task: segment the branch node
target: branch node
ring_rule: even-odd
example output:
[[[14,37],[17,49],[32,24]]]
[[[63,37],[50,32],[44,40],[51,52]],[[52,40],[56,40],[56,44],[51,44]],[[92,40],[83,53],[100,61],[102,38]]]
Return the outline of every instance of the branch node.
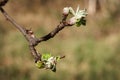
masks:
[[[30,37],[35,38],[33,31],[30,29],[31,30],[27,29],[26,28],[26,32]]]

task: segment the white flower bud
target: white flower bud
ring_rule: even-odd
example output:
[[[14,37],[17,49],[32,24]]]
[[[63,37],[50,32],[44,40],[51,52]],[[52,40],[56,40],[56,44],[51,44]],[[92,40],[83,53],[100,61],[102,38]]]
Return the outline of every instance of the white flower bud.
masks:
[[[63,14],[65,15],[69,14],[69,7],[65,7],[63,10]]]
[[[72,17],[71,19],[70,17],[69,23],[70,25],[74,25],[77,21],[76,17]]]

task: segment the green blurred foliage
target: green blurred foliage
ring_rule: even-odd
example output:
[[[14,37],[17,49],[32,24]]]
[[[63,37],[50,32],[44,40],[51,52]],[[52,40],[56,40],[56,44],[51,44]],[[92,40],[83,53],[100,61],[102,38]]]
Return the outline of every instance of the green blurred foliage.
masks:
[[[15,26],[12,25],[4,19],[3,15],[0,12],[0,79],[3,80],[120,80],[120,48],[120,26],[119,28],[120,22],[120,7],[119,9],[120,4],[119,0],[103,0],[103,2],[101,1],[102,6],[101,11],[100,11],[93,15],[89,15],[88,14],[86,27],[79,27],[81,28],[73,27],[67,28],[62,31],[54,37],[55,38],[40,44],[36,47],[39,52],[42,53],[52,53],[52,55],[66,55],[66,58],[60,61],[57,65],[57,71],[58,72],[54,73],[49,70],[41,70],[36,68],[35,65],[33,58],[30,53],[27,41],[25,39],[20,32],[13,27]],[[81,0],[10,0],[8,4],[4,7],[11,16],[19,23],[27,28],[32,28],[32,29],[36,35],[38,37],[42,36],[48,33],[55,28],[55,26],[60,23],[58,22],[61,20],[63,7],[68,6],[70,6],[76,8],[78,4],[80,4],[80,8],[87,8],[87,1]]]

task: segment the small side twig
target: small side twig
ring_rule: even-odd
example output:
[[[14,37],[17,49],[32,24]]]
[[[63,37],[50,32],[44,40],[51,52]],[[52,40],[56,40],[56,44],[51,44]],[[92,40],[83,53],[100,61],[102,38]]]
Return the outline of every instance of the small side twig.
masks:
[[[46,35],[42,37],[41,36],[38,40],[39,43],[43,41],[46,41],[54,37],[57,33],[63,29],[68,26],[73,26],[69,24],[66,20],[68,15],[63,15],[63,18],[59,25],[52,31]]]

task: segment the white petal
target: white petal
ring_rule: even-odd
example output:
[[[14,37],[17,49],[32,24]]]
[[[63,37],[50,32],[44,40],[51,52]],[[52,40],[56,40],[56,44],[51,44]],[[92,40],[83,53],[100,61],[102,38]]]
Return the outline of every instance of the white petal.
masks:
[[[70,12],[75,16],[75,12],[72,7],[69,7]]]
[[[79,4],[76,10],[76,15],[79,11]]]
[[[87,13],[85,9],[83,10],[79,10],[79,11],[76,15],[75,17],[78,19],[83,18],[81,17],[86,17],[87,15]]]

